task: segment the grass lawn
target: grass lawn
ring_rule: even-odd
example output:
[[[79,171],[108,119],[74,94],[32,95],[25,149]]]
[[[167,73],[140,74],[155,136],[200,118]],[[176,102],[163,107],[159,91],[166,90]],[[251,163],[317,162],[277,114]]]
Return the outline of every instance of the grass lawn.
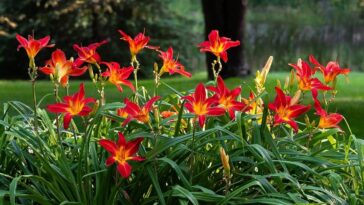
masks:
[[[364,93],[363,89],[364,85],[364,73],[353,72],[349,74],[349,82],[346,82],[343,76],[338,79],[337,89],[339,90],[335,102],[330,108],[330,112],[338,112],[344,115],[348,121],[354,134],[360,138],[364,138],[364,121],[362,117],[364,114]],[[29,81],[0,81],[0,101],[1,105],[8,101],[14,100],[23,102],[29,105],[32,105],[32,99],[31,86]],[[179,91],[192,89],[200,82],[206,82],[206,73],[198,73],[193,76],[192,79],[186,79],[181,77],[162,79],[162,82],[165,82]],[[54,102],[53,93],[53,87],[50,81],[37,81],[37,93],[38,101],[43,100],[40,102],[41,107]],[[119,93],[115,86],[108,84],[105,89],[107,103],[110,102],[120,101],[132,92],[126,86],[123,93]],[[243,96],[248,97],[249,87],[253,86],[252,77],[248,77],[246,78],[233,78],[226,81],[227,85],[231,88],[238,85],[242,85],[243,89]],[[270,102],[274,99],[274,87],[278,78],[282,82],[289,73],[269,73],[267,84]],[[85,84],[86,95],[89,96],[98,97],[97,92],[92,82],[88,81]],[[153,94],[153,80],[141,80],[139,84],[146,87]],[[159,94],[163,96],[172,92],[169,88],[164,85],[160,85]],[[72,93],[78,89],[78,86],[81,81],[76,81],[71,79],[70,93]],[[64,95],[65,91],[61,89],[60,96]],[[340,125],[345,129],[346,129],[344,122]]]

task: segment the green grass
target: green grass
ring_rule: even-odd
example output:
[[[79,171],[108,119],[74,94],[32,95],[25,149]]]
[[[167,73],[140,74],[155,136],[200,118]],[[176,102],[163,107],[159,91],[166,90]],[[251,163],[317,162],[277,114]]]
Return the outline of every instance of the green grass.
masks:
[[[362,89],[364,86],[364,73],[356,72],[349,74],[349,82],[346,82],[345,77],[339,77],[337,87],[339,91],[335,100],[335,103],[330,107],[330,111],[343,114],[347,119],[354,134],[355,134],[360,138],[364,138],[363,118],[364,114],[364,93]],[[13,100],[24,102],[25,104],[32,105],[32,99],[31,86],[29,81],[0,81],[0,104]],[[194,75],[192,79],[188,79],[180,77],[163,79],[162,82],[165,82],[179,91],[185,91],[193,88],[200,82],[206,82],[206,73],[199,73]],[[50,81],[37,81],[37,96],[40,103],[41,107],[45,107],[47,104],[54,103],[53,92],[53,87]],[[130,89],[125,88],[123,93],[118,92],[115,86],[108,84],[105,89],[107,103],[110,102],[122,101],[122,99],[131,94]],[[252,77],[246,78],[233,78],[226,81],[228,87],[232,88],[238,85],[242,85],[243,91],[243,96],[248,96],[249,88],[253,86]],[[268,90],[270,102],[274,99],[274,87],[278,78],[282,82],[289,73],[272,73],[268,76],[268,80],[266,86]],[[85,81],[86,96],[98,97],[97,92],[93,84],[89,81]],[[141,80],[140,84],[148,89],[153,94],[153,80]],[[159,93],[162,97],[173,92],[169,88],[164,85],[160,85]],[[75,92],[82,81],[78,81],[71,79],[70,93]],[[61,89],[60,96],[65,95],[65,90]],[[340,125],[345,129],[346,129],[344,122]]]

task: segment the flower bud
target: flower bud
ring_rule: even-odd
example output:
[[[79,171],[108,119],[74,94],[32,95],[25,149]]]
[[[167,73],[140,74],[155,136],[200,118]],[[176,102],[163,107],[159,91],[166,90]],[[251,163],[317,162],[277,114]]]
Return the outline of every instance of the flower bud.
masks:
[[[92,67],[93,66],[89,66],[88,69],[91,80],[92,79],[93,81],[95,77],[94,74]]]
[[[222,163],[226,176],[230,176],[230,172],[229,157],[225,152],[225,151],[221,146],[220,148],[220,156]]]

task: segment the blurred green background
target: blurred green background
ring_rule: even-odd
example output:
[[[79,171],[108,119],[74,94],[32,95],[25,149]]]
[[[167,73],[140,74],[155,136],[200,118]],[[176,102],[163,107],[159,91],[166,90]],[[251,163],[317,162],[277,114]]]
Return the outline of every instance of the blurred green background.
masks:
[[[204,25],[201,4],[200,0],[91,0],[87,1],[77,0],[24,0],[20,1],[8,0],[1,0],[0,6],[0,78],[6,79],[12,78],[21,79],[27,79],[27,73],[23,71],[27,65],[26,57],[23,52],[16,52],[17,43],[15,39],[15,32],[24,35],[34,33],[37,38],[50,34],[57,47],[67,51],[69,57],[77,54],[71,49],[74,43],[86,45],[93,42],[109,38],[110,43],[100,48],[100,52],[106,61],[117,61],[124,65],[129,64],[129,56],[126,43],[119,40],[120,36],[116,29],[121,29],[132,35],[145,31],[152,38],[151,44],[160,46],[164,51],[171,45],[179,54],[179,58],[188,70],[198,71],[205,69],[204,55],[199,53],[196,45],[203,40],[203,33]],[[314,54],[320,61],[338,60],[342,66],[351,68],[358,71],[363,71],[364,37],[364,0],[250,0],[248,5],[245,40],[246,65],[253,70],[258,69],[270,54],[276,58],[272,70],[288,71],[288,62],[296,62],[297,58],[306,58],[310,54]],[[150,65],[155,61],[159,61],[157,54],[141,54],[140,57],[143,65]],[[49,56],[51,51],[42,51],[38,57],[38,64],[42,65]],[[142,71],[144,77],[148,77],[152,70],[150,66]]]

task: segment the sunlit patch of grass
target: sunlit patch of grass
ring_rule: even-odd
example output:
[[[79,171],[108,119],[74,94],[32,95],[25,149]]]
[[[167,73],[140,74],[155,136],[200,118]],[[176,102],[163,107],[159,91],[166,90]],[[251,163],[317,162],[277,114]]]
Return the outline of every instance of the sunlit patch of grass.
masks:
[[[348,83],[343,76],[339,76],[337,85],[338,93],[335,102],[330,108],[330,111],[342,113],[347,119],[354,133],[360,137],[364,132],[362,125],[362,116],[364,116],[364,93],[362,89],[364,86],[364,73],[355,72],[349,74]],[[0,91],[0,103],[2,104],[8,101],[15,100],[23,102],[26,104],[31,105],[32,101],[32,96],[30,82],[26,81],[0,81],[1,88]],[[190,79],[179,77],[162,78],[162,82],[167,83],[179,91],[193,89],[198,82],[207,82],[206,78],[207,74],[204,72],[200,72],[193,75],[194,76]],[[37,95],[39,100],[42,99],[41,103],[41,107],[54,102],[52,84],[48,81],[45,80],[37,82]],[[105,90],[107,102],[119,102],[131,94],[130,89],[125,88],[123,93],[118,92],[115,86],[107,83]],[[231,88],[240,85],[242,86],[243,96],[248,96],[250,89],[249,87],[253,87],[253,76],[243,78],[233,78],[226,80],[226,84]],[[270,73],[267,80],[266,86],[270,94],[269,99],[273,101],[274,95],[274,87],[277,83],[277,80],[280,80],[283,86],[285,76],[287,76],[287,72],[278,72],[274,73]],[[92,82],[85,80],[85,89],[88,96],[98,97],[96,89]],[[154,85],[154,81],[149,79],[147,80],[141,80],[139,84],[152,91]],[[70,93],[76,92],[79,84],[84,81],[75,80],[71,80]],[[163,96],[171,93],[172,91],[162,84],[159,89],[159,94]],[[60,96],[65,95],[65,89],[60,89]]]

